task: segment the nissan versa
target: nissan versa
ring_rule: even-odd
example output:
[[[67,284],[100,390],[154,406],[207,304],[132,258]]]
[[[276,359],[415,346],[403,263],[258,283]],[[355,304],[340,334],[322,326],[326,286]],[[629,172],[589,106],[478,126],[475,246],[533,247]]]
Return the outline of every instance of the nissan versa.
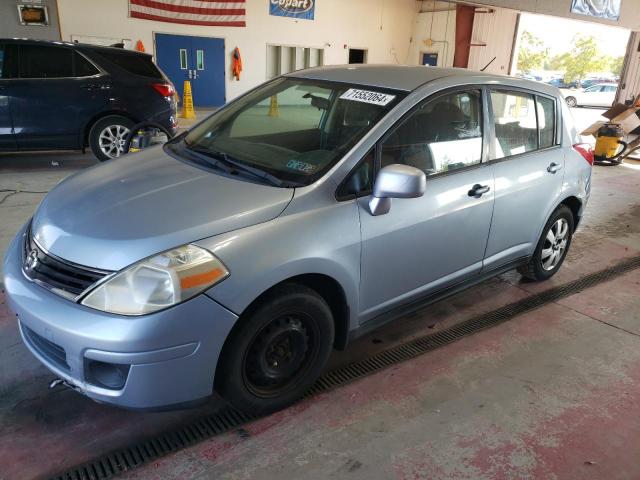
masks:
[[[259,86],[168,143],[101,164],[67,178],[48,194],[30,221],[18,233],[4,260],[4,283],[10,308],[16,313],[24,342],[37,358],[71,387],[97,401],[135,409],[173,408],[206,399],[215,391],[242,411],[264,413],[292,404],[320,375],[333,347],[341,349],[364,332],[481,280],[513,268],[531,280],[546,280],[560,269],[589,197],[592,155],[580,142],[561,93],[554,87],[535,82],[453,69],[389,66],[339,66],[297,71]]]

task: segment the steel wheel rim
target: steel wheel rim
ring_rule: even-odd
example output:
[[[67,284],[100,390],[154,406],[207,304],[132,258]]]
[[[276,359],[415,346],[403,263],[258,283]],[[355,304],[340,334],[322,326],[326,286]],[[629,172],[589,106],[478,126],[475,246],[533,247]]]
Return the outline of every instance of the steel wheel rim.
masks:
[[[123,153],[127,137],[131,130],[122,125],[111,125],[104,128],[100,133],[98,138],[98,142],[100,150],[103,154],[110,158],[117,158]]]
[[[250,343],[245,353],[242,366],[243,381],[248,390],[254,395],[261,398],[272,398],[283,394],[295,387],[310,369],[319,353],[319,330],[315,322],[310,315],[300,312],[286,313],[276,318],[263,327],[254,337]],[[288,340],[290,345],[294,347],[294,351],[285,353],[278,358],[280,342]],[[284,364],[280,369],[278,365],[273,365],[274,359],[286,359],[288,354],[292,363],[288,365]]]
[[[560,218],[554,222],[546,234],[540,258],[542,267],[545,271],[550,271],[557,267],[564,256],[569,238],[569,226],[568,221],[564,218]]]

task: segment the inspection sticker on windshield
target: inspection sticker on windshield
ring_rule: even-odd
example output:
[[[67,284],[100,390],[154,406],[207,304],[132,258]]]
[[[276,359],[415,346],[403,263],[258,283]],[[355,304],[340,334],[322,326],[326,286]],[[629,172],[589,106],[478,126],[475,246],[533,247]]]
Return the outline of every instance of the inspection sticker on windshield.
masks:
[[[389,95],[378,92],[356,89],[351,88],[341,95],[339,99],[343,99],[384,106],[391,102],[395,97],[395,95]]]
[[[305,173],[309,173],[313,172],[316,168],[316,166],[299,160],[292,159],[287,163],[287,167],[291,169],[300,171]]]

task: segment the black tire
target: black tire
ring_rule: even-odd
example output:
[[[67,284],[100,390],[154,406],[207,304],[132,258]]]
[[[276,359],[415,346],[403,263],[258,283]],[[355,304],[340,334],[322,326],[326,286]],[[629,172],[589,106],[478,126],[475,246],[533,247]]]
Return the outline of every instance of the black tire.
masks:
[[[92,152],[100,161],[105,161],[119,156],[123,153],[126,140],[129,132],[134,125],[133,121],[123,116],[117,115],[110,115],[100,119],[93,124],[89,132],[89,145]],[[110,127],[115,127],[114,134],[114,143],[112,151],[114,154],[110,155],[101,148],[100,141],[100,136]],[[122,139],[117,132],[122,132]]]
[[[549,279],[559,270],[563,263],[571,244],[575,223],[573,214],[569,208],[564,205],[560,205],[553,213],[545,225],[535,251],[529,262],[525,265],[518,267],[518,272],[525,278],[535,281],[543,281]],[[556,262],[549,262],[549,256],[543,257],[543,250],[547,254],[550,247],[552,252],[561,250],[561,246],[554,247],[552,242],[547,237],[550,231],[555,227],[557,222],[565,221],[567,226],[566,241],[564,247],[559,254]]]
[[[578,106],[576,97],[571,96],[569,96],[564,99],[569,107],[576,107]]]
[[[285,284],[274,289],[267,297],[240,319],[224,346],[215,376],[215,390],[233,406],[246,413],[263,415],[283,408],[297,401],[322,373],[332,349],[334,338],[334,323],[331,310],[323,298],[310,288],[296,284]]]

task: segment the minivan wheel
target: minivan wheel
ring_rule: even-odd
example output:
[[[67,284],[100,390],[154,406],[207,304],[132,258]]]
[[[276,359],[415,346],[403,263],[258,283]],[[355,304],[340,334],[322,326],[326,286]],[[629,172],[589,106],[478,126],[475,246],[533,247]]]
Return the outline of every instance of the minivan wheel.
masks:
[[[234,330],[225,344],[216,374],[215,387],[219,394],[233,406],[247,413],[264,414],[284,408],[298,400],[320,375],[330,355],[334,338],[334,324],[331,310],[323,298],[310,288],[295,284],[286,284],[278,287],[244,318],[240,319],[239,327]]]
[[[538,243],[534,254],[529,263],[518,268],[519,273],[529,279],[537,281],[542,281],[552,277],[560,268],[565,258],[571,243],[574,227],[574,219],[571,211],[566,205],[560,205],[551,216],[544,227],[542,235]]]
[[[575,97],[571,96],[565,98],[566,102],[569,107],[576,107],[577,105],[577,101]]]
[[[125,117],[118,115],[111,115],[98,120],[91,128],[89,134],[89,144],[93,153],[100,161],[104,161],[118,157],[123,154],[128,134],[135,123]]]

